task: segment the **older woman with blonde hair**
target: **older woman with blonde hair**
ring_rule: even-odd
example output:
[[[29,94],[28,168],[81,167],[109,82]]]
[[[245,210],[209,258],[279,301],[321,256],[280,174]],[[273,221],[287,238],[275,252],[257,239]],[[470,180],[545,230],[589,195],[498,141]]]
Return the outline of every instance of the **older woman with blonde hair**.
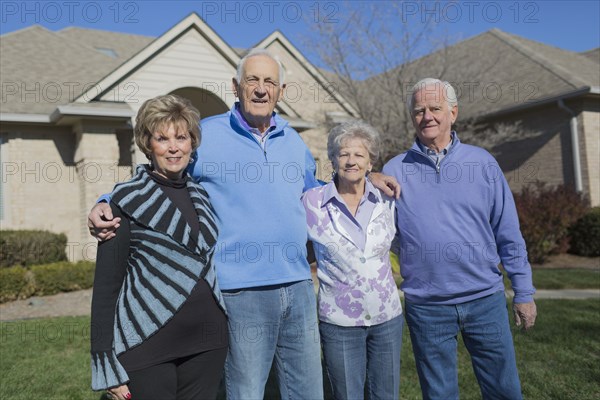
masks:
[[[149,160],[150,164],[138,166],[134,177],[129,181],[115,185],[110,204],[113,215],[122,220],[115,239],[99,243],[92,304],[92,335],[91,339],[92,389],[107,390],[114,399],[184,399],[215,398],[228,349],[228,335],[225,308],[217,282],[212,258],[217,236],[215,217],[206,191],[185,172],[201,140],[199,112],[186,99],[173,95],[164,95],[146,101],[138,111],[134,135],[136,144]]]
[[[400,361],[403,321],[399,294],[392,274],[389,256],[390,247],[396,231],[394,222],[395,200],[385,196],[366,179],[379,154],[379,133],[366,123],[356,121],[342,124],[332,129],[328,137],[328,154],[335,172],[334,179],[325,186],[312,189],[305,193],[303,200],[307,215],[309,238],[313,243],[318,267],[319,288],[318,301],[321,340],[325,364],[335,399],[360,399],[366,391],[371,399],[397,399],[399,395]]]

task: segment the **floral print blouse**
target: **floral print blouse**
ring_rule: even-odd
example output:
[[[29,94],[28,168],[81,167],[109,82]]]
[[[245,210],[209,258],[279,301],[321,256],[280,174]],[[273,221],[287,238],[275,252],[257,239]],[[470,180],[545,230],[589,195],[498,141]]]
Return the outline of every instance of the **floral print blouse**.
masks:
[[[391,320],[402,313],[398,290],[392,275],[389,254],[391,243],[396,233],[395,222],[395,200],[383,195],[367,181],[365,192],[374,195],[374,206],[366,227],[360,227],[366,237],[364,243],[356,244],[356,232],[350,233],[348,219],[351,215],[342,201],[333,201],[341,199],[333,182],[321,187],[314,188],[306,192],[302,198],[306,213],[309,239],[313,242],[318,266],[319,291],[318,298],[319,320],[341,326],[372,326]],[[373,207],[366,201],[361,201],[358,207]],[[357,230],[361,223],[354,219]]]

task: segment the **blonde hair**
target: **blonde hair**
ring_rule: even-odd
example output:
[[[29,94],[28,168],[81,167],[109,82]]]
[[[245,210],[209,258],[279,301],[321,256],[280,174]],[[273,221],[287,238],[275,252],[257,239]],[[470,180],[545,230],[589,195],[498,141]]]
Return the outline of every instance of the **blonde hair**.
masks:
[[[200,116],[200,112],[192,104],[189,100],[177,95],[170,94],[155,97],[144,102],[137,114],[134,135],[135,142],[138,147],[146,156],[149,160],[152,153],[150,144],[150,140],[155,132],[166,128],[169,124],[173,124],[178,127],[190,133],[192,144],[192,150],[196,150],[201,141]]]

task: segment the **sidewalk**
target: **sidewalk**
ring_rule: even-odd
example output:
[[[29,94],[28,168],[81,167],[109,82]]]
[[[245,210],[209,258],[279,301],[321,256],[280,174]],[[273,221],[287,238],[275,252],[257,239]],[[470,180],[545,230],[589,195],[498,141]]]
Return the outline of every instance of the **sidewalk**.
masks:
[[[600,289],[570,289],[554,290],[542,289],[537,291],[534,295],[534,299],[591,299],[593,298],[600,299]],[[514,293],[512,290],[508,290],[505,292],[508,299],[514,297]]]
[[[11,321],[23,319],[68,316],[84,316],[90,314],[91,300],[92,289],[59,294],[50,296],[38,297],[33,297],[23,300],[0,304],[0,321]],[[568,289],[564,290],[538,290],[534,296],[535,299],[600,299],[600,289]],[[507,298],[511,298],[515,295],[509,289],[506,293]],[[315,292],[317,291],[318,285],[315,281]],[[404,297],[401,291],[399,296]]]

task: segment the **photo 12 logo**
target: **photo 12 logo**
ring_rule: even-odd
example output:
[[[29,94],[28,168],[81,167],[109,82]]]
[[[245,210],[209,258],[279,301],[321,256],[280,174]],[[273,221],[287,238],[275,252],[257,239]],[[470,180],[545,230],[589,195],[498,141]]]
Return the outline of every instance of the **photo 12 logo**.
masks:
[[[96,23],[102,21],[118,23],[139,23],[138,15],[140,2],[104,1],[66,1],[62,2],[48,1],[0,1],[1,19],[2,23],[14,22],[27,23],[73,23],[77,21],[83,21],[89,23]]]
[[[336,2],[320,2],[267,1],[262,2],[250,1],[202,1],[201,6],[200,15],[206,22],[216,21],[223,23],[272,23],[282,20],[288,23],[296,23],[304,21],[316,23],[336,23],[340,21],[336,17],[339,11],[339,4]]]
[[[473,23],[482,21],[489,23],[496,23],[502,20],[511,21],[514,23],[538,23],[539,19],[537,17],[540,10],[540,2],[504,1],[406,1],[401,3],[402,23],[419,21],[423,23],[429,22],[442,23],[453,23],[464,22]]]

